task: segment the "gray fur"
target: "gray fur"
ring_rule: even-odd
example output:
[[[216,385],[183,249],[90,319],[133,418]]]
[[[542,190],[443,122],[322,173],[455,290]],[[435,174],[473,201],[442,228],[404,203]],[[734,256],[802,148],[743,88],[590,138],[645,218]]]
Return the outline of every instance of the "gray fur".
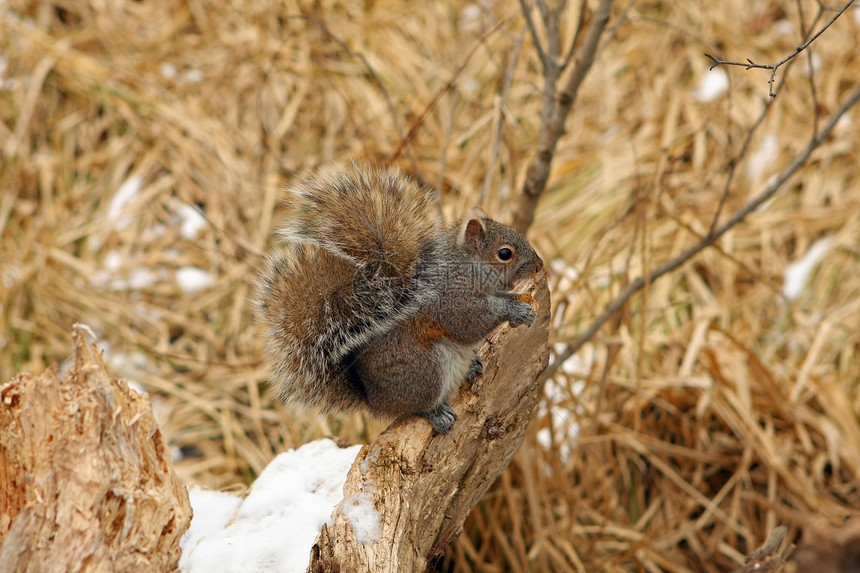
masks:
[[[270,253],[257,282],[254,299],[257,315],[266,327],[266,352],[281,398],[330,411],[365,409],[377,416],[392,418],[413,414],[425,416],[439,433],[448,432],[457,416],[446,402],[464,379],[472,379],[481,372],[473,348],[501,323],[532,324],[535,310],[509,293],[515,282],[542,268],[542,262],[522,235],[475,210],[469,218],[445,228],[436,195],[396,171],[351,164],[322,171],[291,189],[291,216],[278,233],[282,245]]]

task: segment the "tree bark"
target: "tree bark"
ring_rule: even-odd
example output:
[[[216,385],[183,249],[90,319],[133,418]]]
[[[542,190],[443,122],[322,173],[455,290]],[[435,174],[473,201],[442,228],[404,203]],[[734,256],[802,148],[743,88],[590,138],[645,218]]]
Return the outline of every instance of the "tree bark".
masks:
[[[0,572],[130,571],[176,571],[180,554],[179,541],[191,522],[191,510],[187,492],[174,473],[170,454],[152,413],[148,397],[129,389],[125,382],[107,377],[100,352],[89,341],[90,329],[78,324],[73,329],[75,365],[61,379],[55,367],[38,376],[23,373],[0,388]]]
[[[344,501],[334,510],[330,524],[324,526],[312,549],[309,571],[389,572],[426,570],[461,532],[464,521],[487,490],[506,467],[521,444],[539,397],[539,379],[548,362],[549,296],[545,274],[529,286],[538,306],[538,317],[532,326],[513,329],[506,326],[495,333],[479,351],[484,364],[484,373],[470,384],[466,383],[452,403],[459,417],[449,435],[437,435],[425,420],[414,417],[394,424],[361,451],[351,469],[344,487]],[[372,527],[373,518],[352,510],[361,505],[374,508],[379,528]]]

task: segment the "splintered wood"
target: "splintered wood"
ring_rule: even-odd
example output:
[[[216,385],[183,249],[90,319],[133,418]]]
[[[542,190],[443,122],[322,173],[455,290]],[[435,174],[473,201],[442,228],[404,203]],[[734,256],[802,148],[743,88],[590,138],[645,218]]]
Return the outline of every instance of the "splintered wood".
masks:
[[[101,356],[88,339],[92,334],[86,326],[73,326],[74,366],[61,378],[54,367],[38,376],[22,373],[0,389],[0,571],[175,571],[180,557],[179,540],[190,524],[191,510],[186,489],[175,476],[169,451],[155,420],[147,397],[129,389],[125,382],[108,377]]]

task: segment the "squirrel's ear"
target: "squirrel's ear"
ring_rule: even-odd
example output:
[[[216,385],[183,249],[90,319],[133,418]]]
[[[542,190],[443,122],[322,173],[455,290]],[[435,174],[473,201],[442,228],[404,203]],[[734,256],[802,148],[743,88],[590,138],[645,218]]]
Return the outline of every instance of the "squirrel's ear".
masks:
[[[474,254],[479,254],[486,236],[486,228],[483,219],[479,217],[474,217],[467,220],[462,223],[458,241],[461,247]]]
[[[474,207],[469,210],[469,215],[468,213],[469,218],[489,219],[488,215],[479,207]]]

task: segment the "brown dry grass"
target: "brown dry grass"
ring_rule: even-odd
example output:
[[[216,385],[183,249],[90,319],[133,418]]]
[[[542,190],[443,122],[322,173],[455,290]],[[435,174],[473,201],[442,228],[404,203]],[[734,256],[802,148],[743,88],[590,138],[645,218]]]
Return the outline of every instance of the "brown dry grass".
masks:
[[[274,404],[259,357],[259,334],[249,320],[247,296],[256,261],[269,240],[281,185],[303,169],[350,156],[385,161],[422,116],[402,165],[443,190],[446,208],[452,215],[477,202],[504,219],[535,147],[540,105],[539,63],[527,38],[517,1],[494,3],[493,17],[463,18],[468,3],[414,5],[402,2],[179,2],[120,3],[8,0],[0,4],[2,191],[0,198],[0,381],[22,370],[37,371],[68,357],[70,324],[89,323],[110,346],[109,364],[153,393],[164,434],[188,455],[177,464],[183,479],[219,488],[247,485],[277,452],[331,432],[353,441],[370,439],[382,426],[356,416],[334,421],[292,412]],[[793,538],[814,516],[836,522],[860,509],[860,247],[859,111],[854,111],[772,203],[687,266],[650,286],[581,353],[579,363],[548,386],[548,398],[515,462],[475,512],[443,564],[456,571],[727,571],[781,523]],[[555,342],[571,340],[630,278],[674,255],[707,231],[726,179],[727,163],[760,111],[767,92],[767,72],[732,68],[729,95],[704,104],[690,95],[708,66],[705,50],[737,60],[778,61],[798,44],[796,2],[638,3],[632,6],[581,91],[531,235],[546,260],[554,260]],[[806,143],[816,122],[807,64],[802,56],[752,143],[751,156],[772,140],[774,154],[756,174],[742,163],[725,211],[737,208]],[[860,74],[860,24],[850,12],[814,44],[817,110],[826,117]],[[780,295],[784,271],[822,236],[835,240],[799,298],[788,302]],[[174,272],[181,267],[199,267],[216,277],[211,286],[192,296],[180,289]],[[209,223],[197,236],[183,237],[176,215],[187,204],[201,206]],[[142,189],[120,217],[107,215],[110,201],[128,178],[141,177]],[[156,279],[138,289],[111,282],[148,268]],[[817,5],[802,1],[807,25]],[[541,429],[553,437],[549,448],[536,439]],[[576,9],[564,24],[567,39],[572,34]]]

